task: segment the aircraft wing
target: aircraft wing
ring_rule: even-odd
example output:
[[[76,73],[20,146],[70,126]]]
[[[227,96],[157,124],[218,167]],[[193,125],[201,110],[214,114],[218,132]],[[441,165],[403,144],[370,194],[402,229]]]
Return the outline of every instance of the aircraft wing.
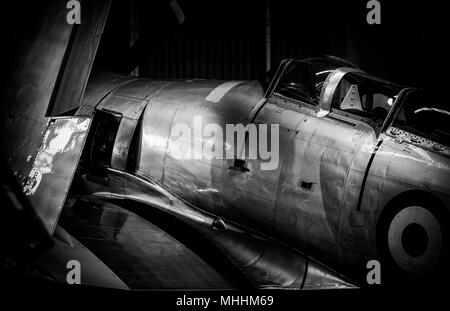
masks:
[[[68,199],[60,220],[59,225],[82,243],[119,277],[130,289],[149,289],[214,288],[218,289],[239,288],[243,289],[258,288],[321,289],[354,288],[354,286],[342,276],[308,256],[293,249],[277,241],[230,222],[221,219],[195,208],[166,190],[156,182],[108,168],[110,181],[120,187],[119,179],[128,186],[122,191],[109,191],[94,181],[89,181],[87,175],[81,175],[88,187],[97,189],[92,193]]]
[[[109,9],[111,0],[81,1],[81,24],[69,24],[66,19],[69,9],[66,8],[67,1],[44,1],[34,4],[37,13],[29,20],[19,22],[26,24],[22,27],[26,29],[5,74],[11,78],[1,85],[0,100],[3,108],[0,113],[1,134],[0,138],[2,156],[25,191],[29,195],[33,205],[45,224],[48,231],[52,233],[69,187],[89,128],[90,118],[60,118],[80,105]]]

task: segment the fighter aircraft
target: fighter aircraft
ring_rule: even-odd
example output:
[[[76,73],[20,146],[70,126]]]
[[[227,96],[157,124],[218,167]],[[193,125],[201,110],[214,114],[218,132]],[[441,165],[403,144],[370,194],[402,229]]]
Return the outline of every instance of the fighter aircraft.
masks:
[[[53,240],[54,246],[33,261],[53,279],[66,282],[67,261],[78,260],[83,268],[82,284],[122,288],[283,288],[300,289],[347,288],[365,284],[369,260],[381,262],[383,282],[390,283],[434,280],[447,274],[449,213],[449,108],[428,103],[420,89],[401,86],[373,77],[350,63],[335,57],[283,60],[267,84],[254,81],[189,80],[159,81],[104,72],[90,72],[109,7],[109,1],[93,1],[89,21],[75,29],[65,23],[63,11],[55,4],[47,11],[53,19],[43,25],[13,77],[11,86],[2,100],[2,135],[3,155]]]

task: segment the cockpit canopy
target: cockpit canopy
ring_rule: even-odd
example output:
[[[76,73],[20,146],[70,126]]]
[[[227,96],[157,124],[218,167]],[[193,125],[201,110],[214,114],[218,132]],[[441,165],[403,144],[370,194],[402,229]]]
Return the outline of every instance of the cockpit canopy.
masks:
[[[309,104],[317,106],[323,111],[331,112],[331,108],[345,111],[366,118],[377,119],[386,117],[393,104],[400,92],[404,87],[370,76],[354,66],[349,67],[348,63],[334,59],[330,60],[321,58],[320,59],[292,60],[288,60],[281,72],[278,72],[279,76],[272,92],[297,100],[303,101]]]
[[[266,83],[266,98],[277,94],[313,107],[318,111],[318,116],[322,117],[332,112],[368,123],[379,133],[391,110],[393,110],[392,117],[389,124],[400,125],[408,131],[419,135],[448,145],[450,134],[449,126],[450,122],[450,113],[448,107],[437,107],[434,103],[430,103],[423,91],[415,88],[410,88],[383,80],[370,75],[345,60],[333,57],[313,58],[302,60],[287,59],[282,62],[276,71],[271,73],[270,83]]]

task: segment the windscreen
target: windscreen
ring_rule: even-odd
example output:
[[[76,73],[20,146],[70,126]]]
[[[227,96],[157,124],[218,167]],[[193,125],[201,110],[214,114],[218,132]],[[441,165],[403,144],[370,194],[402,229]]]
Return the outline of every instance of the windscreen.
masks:
[[[394,126],[409,132],[445,145],[449,146],[450,142],[450,111],[449,107],[442,103],[438,103],[430,99],[426,92],[419,90],[408,93],[400,110],[393,124]]]

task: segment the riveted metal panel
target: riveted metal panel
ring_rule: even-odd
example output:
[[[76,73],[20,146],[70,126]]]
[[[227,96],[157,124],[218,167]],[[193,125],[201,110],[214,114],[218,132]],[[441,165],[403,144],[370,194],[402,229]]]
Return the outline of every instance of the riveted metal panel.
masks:
[[[140,116],[148,101],[140,99],[122,96],[111,93],[98,105],[96,109],[99,110],[109,111],[114,113],[119,114],[130,119],[138,120]]]
[[[76,115],[91,116],[95,109],[98,104],[112,91],[117,88],[121,86],[136,80],[136,79],[126,76],[124,76],[107,72],[93,72],[90,77],[81,106],[76,113]]]
[[[126,169],[127,160],[131,141],[138,122],[139,121],[131,119],[124,117],[122,117],[116,136],[113,149],[111,161],[111,167],[116,169],[125,171]]]

